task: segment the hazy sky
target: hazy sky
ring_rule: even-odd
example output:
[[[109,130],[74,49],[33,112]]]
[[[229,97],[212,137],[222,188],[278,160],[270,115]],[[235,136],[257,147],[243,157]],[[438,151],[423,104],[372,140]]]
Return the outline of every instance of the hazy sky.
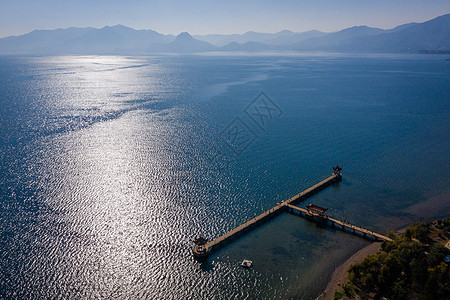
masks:
[[[364,25],[383,28],[391,28],[397,25],[413,21],[422,22],[450,12],[450,0],[308,0],[304,1],[284,0],[220,0],[193,0],[189,1],[175,0],[12,0],[0,0],[0,37],[23,34],[36,29],[49,29],[74,27],[100,27],[121,24],[138,29],[152,29],[165,34],[169,33],[176,34],[185,31],[195,34],[220,33],[242,33],[247,31],[276,32],[285,29],[301,32],[312,29],[316,29],[329,32],[356,25]]]

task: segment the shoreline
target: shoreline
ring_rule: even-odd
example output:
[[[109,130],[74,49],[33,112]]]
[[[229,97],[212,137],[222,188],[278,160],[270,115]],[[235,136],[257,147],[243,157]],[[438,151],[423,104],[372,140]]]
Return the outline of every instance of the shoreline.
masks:
[[[372,242],[372,243],[356,252],[334,270],[332,275],[325,289],[315,300],[332,300],[335,292],[342,284],[346,283],[348,279],[348,275],[347,271],[350,266],[356,263],[363,261],[365,257],[375,254],[381,246],[381,242]],[[450,190],[446,190],[444,193],[440,193],[436,195],[430,196],[424,201],[415,204],[403,210],[405,212],[413,217],[410,221],[398,227],[394,232],[398,233],[404,232],[409,225],[413,223],[413,219],[424,219],[428,216],[434,216],[439,215],[448,211],[450,207]],[[435,205],[430,205],[431,202]]]
[[[326,289],[322,293],[316,300],[329,300],[333,299],[334,293],[342,284],[346,283],[348,279],[348,275],[347,271],[350,266],[356,263],[363,261],[367,256],[375,254],[381,246],[381,242],[374,242],[369,245],[361,249],[355,253],[343,263],[335,269],[328,283]]]

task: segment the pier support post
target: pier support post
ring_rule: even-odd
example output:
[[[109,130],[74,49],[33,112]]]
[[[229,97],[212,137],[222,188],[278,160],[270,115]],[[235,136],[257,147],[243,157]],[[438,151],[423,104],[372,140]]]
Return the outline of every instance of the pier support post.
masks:
[[[247,232],[278,215],[282,212],[289,212],[294,213],[314,221],[316,216],[308,210],[293,205],[294,202],[302,201],[318,191],[329,185],[333,181],[341,180],[340,167],[336,166],[334,175],[331,176],[310,188],[283,202],[262,213],[243,224],[228,232],[208,243],[201,244],[206,248],[206,255],[196,252],[196,248],[194,248],[194,254],[198,257],[205,256],[213,251],[238,238]],[[330,218],[324,213],[327,209],[318,207],[320,213],[318,222],[328,225],[330,221],[332,228],[341,229],[344,232],[350,233],[347,228],[351,229],[352,233],[360,237],[361,235],[355,233],[358,231],[366,238],[372,238],[376,241],[380,240],[393,241],[389,237],[369,231],[369,230],[362,228],[340,220]]]

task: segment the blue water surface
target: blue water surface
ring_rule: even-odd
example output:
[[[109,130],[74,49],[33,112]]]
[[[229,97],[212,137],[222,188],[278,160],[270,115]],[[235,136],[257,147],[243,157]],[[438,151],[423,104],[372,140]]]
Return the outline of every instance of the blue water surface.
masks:
[[[282,215],[210,256],[204,264],[194,260],[191,253],[194,237],[202,235],[212,239],[329,176],[335,163],[343,167],[343,182],[322,191],[307,201],[327,207],[331,216],[383,233],[424,218],[449,216],[450,210],[450,137],[450,63],[445,56],[423,55],[387,55],[355,56],[332,54],[230,54],[134,57],[116,56],[0,57],[0,298],[213,299],[313,299],[321,293],[335,267],[369,242],[346,233],[318,226],[294,215]],[[242,259],[252,259],[253,267],[249,270],[239,267]],[[232,135],[233,130],[245,131],[242,140]]]

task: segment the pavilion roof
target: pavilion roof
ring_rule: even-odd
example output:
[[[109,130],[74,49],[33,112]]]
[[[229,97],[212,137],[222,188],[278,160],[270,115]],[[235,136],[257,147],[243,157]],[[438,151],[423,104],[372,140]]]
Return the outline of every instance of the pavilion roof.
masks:
[[[201,237],[196,238],[194,241],[195,244],[198,245],[203,245],[207,243],[207,239],[203,237],[199,236]]]
[[[343,169],[337,165],[336,167],[331,167],[334,168],[332,169],[336,171],[340,171]]]
[[[309,209],[317,212],[324,213],[328,210],[328,208],[324,208],[314,204],[308,204],[310,205],[305,206]]]

